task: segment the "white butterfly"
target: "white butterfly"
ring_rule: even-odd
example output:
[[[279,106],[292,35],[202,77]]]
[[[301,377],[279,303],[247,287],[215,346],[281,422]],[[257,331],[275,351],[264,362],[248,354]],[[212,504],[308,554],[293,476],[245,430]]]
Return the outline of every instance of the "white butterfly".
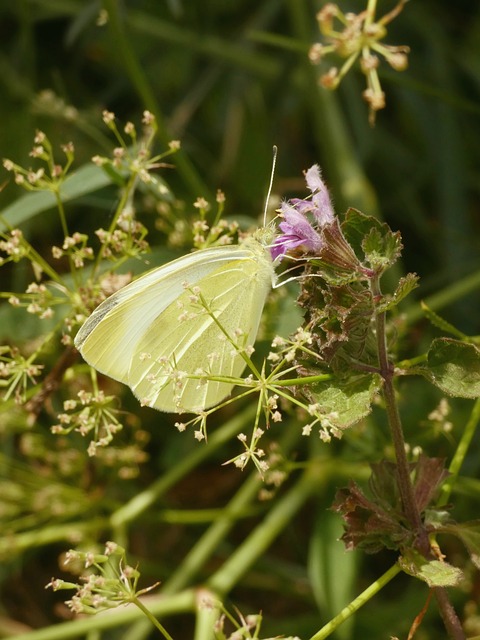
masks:
[[[266,227],[240,245],[220,246],[197,251],[146,273],[105,300],[86,321],[75,338],[75,345],[87,362],[99,371],[128,385],[143,404],[168,412],[198,412],[217,404],[230,394],[234,385],[228,378],[240,376],[247,364],[239,351],[251,346],[255,341],[264,305],[271,287],[275,282],[274,264],[270,255],[269,244],[273,237],[273,231]],[[206,377],[225,377],[225,381],[210,380]]]

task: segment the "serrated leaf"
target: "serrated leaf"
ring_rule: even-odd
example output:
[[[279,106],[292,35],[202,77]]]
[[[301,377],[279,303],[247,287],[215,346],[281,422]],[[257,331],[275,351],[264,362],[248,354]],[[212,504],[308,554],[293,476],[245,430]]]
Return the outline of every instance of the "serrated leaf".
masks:
[[[463,573],[460,569],[440,560],[434,560],[421,566],[417,576],[418,577],[423,580],[431,587],[451,587],[458,586],[461,582],[463,578]]]
[[[382,223],[377,219],[371,216],[368,216],[353,208],[350,208],[346,213],[344,222],[342,224],[342,231],[350,244],[351,244],[358,256],[363,256],[362,244],[366,235],[373,229],[377,229],[380,234],[385,223]]]
[[[464,577],[463,573],[460,569],[440,560],[432,560],[428,561],[419,554],[412,550],[409,550],[401,556],[398,561],[400,566],[404,572],[425,582],[431,587],[454,587],[459,585]]]
[[[418,286],[418,276],[412,272],[403,277],[399,280],[398,285],[393,295],[385,298],[387,299],[378,306],[378,312],[383,312],[394,308]]]
[[[425,315],[432,324],[444,332],[449,333],[457,338],[461,339],[465,339],[468,337],[459,330],[428,307],[428,305],[421,300],[421,307]]]
[[[384,270],[394,263],[398,259],[401,254],[402,246],[400,233],[391,231],[387,225],[383,225],[382,231],[377,228],[371,229],[362,242],[362,246],[366,259],[375,270],[380,269]]]
[[[433,383],[448,395],[466,398],[476,398],[480,396],[480,350],[475,345],[447,338],[440,338],[433,341],[427,356],[428,369]]]
[[[348,240],[352,244],[358,256],[363,254],[373,269],[384,271],[397,260],[401,253],[402,247],[401,236],[399,232],[393,232],[387,224],[381,222],[375,218],[365,215],[354,209],[348,209],[343,225],[342,230]]]
[[[414,468],[415,473],[413,481],[415,502],[420,512],[423,512],[430,504],[444,480],[448,477],[449,473],[445,468],[445,460],[441,458],[431,458],[421,454]]]
[[[368,497],[356,483],[350,482],[349,486],[338,490],[335,495],[335,499],[332,506],[333,510],[341,514],[345,525],[345,530],[341,538],[347,550],[360,549],[370,554],[376,553],[386,548],[396,550],[411,539],[410,533],[399,521],[399,514],[387,506],[379,505],[377,501]]]
[[[381,387],[381,377],[375,373],[366,375],[359,375],[344,379],[335,379],[315,384],[310,391],[310,395],[313,402],[319,405],[319,413],[327,419],[330,425],[339,429],[344,429],[350,427],[370,413],[373,400]]]

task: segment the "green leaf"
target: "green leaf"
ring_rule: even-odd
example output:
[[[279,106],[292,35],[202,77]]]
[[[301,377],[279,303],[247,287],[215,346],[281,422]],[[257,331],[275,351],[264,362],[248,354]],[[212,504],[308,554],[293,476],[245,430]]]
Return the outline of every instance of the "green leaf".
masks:
[[[381,222],[375,218],[366,215],[354,209],[348,209],[343,225],[342,230],[346,237],[353,247],[359,257],[362,252],[373,269],[383,271],[396,262],[401,253],[402,247],[401,236],[399,232],[393,232],[387,224]]]
[[[399,232],[394,233],[389,229],[387,225],[383,225],[384,229],[380,230],[376,228],[372,228],[370,232],[365,237],[362,243],[362,247],[366,258],[374,270],[380,269],[384,270],[394,263],[400,257],[402,248],[401,237]]]
[[[320,406],[319,412],[327,418],[330,425],[339,429],[348,428],[369,414],[375,396],[381,388],[381,377],[375,373],[366,375],[358,375],[345,379],[335,379],[313,385],[311,392],[311,399]]]
[[[376,229],[381,234],[382,229],[385,225],[377,219],[371,216],[366,215],[354,208],[349,208],[346,213],[344,222],[342,224],[342,231],[350,244],[351,244],[358,256],[362,256],[362,246],[365,236],[370,233],[372,229]]]
[[[0,223],[0,231],[6,230],[7,224],[14,228],[38,214],[56,206],[56,200],[54,194],[48,190],[29,193],[19,198],[1,212]],[[63,203],[76,199],[111,184],[111,179],[103,169],[93,164],[89,164],[82,167],[67,177],[60,188],[60,196]]]
[[[427,356],[428,370],[434,384],[447,394],[453,396],[467,398],[476,398],[480,396],[480,350],[475,345],[447,338],[441,338],[433,341]]]
[[[427,561],[423,556],[412,550],[407,550],[399,559],[399,564],[404,572],[425,582],[431,587],[454,587],[459,585],[463,579],[463,573],[460,569],[440,560],[433,560]]]
[[[392,296],[386,296],[384,301],[378,307],[378,312],[383,312],[391,309],[396,306],[418,286],[418,276],[412,272],[403,277],[399,280],[397,288]]]

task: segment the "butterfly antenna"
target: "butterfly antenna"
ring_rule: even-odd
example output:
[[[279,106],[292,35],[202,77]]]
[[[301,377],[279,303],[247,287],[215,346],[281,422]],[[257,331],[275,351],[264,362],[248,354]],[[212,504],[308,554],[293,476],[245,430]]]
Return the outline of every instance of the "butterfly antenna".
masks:
[[[264,218],[263,223],[265,227],[267,224],[267,214],[269,201],[272,189],[277,157],[277,152],[278,150],[276,144],[273,147],[273,154],[272,167],[270,181],[266,199],[264,213]]]

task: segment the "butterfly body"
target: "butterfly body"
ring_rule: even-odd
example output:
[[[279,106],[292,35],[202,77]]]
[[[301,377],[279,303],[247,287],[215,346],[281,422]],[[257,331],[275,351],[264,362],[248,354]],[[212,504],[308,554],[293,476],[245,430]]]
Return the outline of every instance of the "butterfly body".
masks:
[[[267,242],[271,235],[266,229],[239,245],[227,245],[200,250],[148,272],[115,293],[97,307],[78,332],[74,342],[85,360],[99,371],[128,385],[142,403],[162,411],[181,413],[190,411],[197,412],[217,404],[230,394],[234,384],[227,379],[241,376],[246,364],[240,352],[250,347],[255,340],[266,298],[275,279],[274,268]],[[211,380],[212,376],[227,380]]]

